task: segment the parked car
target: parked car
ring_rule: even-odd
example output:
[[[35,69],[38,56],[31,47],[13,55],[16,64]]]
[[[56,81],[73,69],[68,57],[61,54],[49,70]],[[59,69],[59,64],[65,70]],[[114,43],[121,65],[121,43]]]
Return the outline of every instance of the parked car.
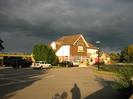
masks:
[[[44,61],[38,61],[33,63],[32,63],[31,67],[34,69],[48,69],[52,67],[52,65],[47,63]]]
[[[70,61],[64,61],[58,64],[61,66],[66,67],[73,67],[74,66],[72,62]]]
[[[8,58],[4,60],[3,61],[3,65],[8,66],[12,66],[14,68],[18,68],[27,67],[31,67],[29,66],[33,63],[25,59],[20,58],[16,58],[10,57],[12,58]]]

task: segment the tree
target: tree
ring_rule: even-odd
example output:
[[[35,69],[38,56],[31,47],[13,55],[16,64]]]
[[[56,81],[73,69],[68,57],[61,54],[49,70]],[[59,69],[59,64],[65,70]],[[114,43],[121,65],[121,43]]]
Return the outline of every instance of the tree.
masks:
[[[115,62],[119,62],[120,60],[120,53],[110,53],[111,60]]]
[[[4,49],[3,44],[2,46],[3,41],[1,39],[0,42],[0,51]]]
[[[37,61],[45,61],[53,65],[57,64],[58,62],[58,58],[55,54],[55,53],[52,48],[46,45],[42,44],[37,44],[33,47],[33,51],[34,59]]]
[[[124,62],[133,63],[133,44],[131,45],[130,45],[122,50],[121,53],[121,61]]]

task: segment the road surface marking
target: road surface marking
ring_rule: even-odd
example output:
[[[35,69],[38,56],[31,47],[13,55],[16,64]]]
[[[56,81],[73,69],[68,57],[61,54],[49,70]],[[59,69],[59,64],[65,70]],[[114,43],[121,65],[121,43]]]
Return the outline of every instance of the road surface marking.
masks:
[[[39,77],[32,77],[28,80],[29,79],[25,80],[16,79],[8,78],[0,78],[2,80],[11,80],[11,82],[3,84],[0,84],[0,87],[5,86],[16,84],[29,82],[32,81],[30,82],[35,81],[37,81],[35,80]],[[51,78],[56,76],[54,75],[48,75],[48,73],[45,77],[44,75],[43,78]],[[33,79],[32,80],[32,78],[33,78]],[[35,79],[34,80],[34,78],[35,78]]]
[[[24,74],[21,72],[19,73],[14,73],[10,74],[12,73],[5,74],[3,73],[4,74],[0,74],[0,76],[12,76],[20,74]]]
[[[0,84],[0,87],[5,86],[16,84],[29,82],[35,81],[35,79],[32,79],[28,80],[23,80],[17,81],[16,79],[16,82],[11,82],[3,84]]]

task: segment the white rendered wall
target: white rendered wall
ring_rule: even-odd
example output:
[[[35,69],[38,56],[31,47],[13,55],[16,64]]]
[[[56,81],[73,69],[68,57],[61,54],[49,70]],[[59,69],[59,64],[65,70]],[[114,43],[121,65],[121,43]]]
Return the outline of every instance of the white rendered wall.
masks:
[[[90,54],[90,58],[97,58],[98,57],[97,50],[98,49],[87,49],[87,53]]]
[[[98,57],[97,50],[98,49],[87,49],[87,52],[90,56],[89,55],[90,59],[90,63],[91,65],[95,63],[95,59]]]
[[[53,49],[56,49],[56,45],[54,41],[53,43],[52,41],[51,46]]]
[[[56,53],[57,56],[70,56],[70,46],[69,45],[65,45],[61,47]]]

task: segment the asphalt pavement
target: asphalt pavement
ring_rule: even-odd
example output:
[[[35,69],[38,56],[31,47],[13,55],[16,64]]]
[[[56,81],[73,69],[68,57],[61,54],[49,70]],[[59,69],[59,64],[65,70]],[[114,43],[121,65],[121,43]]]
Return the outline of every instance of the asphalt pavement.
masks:
[[[123,98],[119,93],[112,89],[111,84],[113,83],[112,79],[100,77],[101,76],[96,76],[93,72],[89,67],[83,67],[81,68],[75,67],[73,68],[56,68],[48,70],[34,70],[31,68],[20,69],[4,68],[0,69],[0,99],[121,99]]]

